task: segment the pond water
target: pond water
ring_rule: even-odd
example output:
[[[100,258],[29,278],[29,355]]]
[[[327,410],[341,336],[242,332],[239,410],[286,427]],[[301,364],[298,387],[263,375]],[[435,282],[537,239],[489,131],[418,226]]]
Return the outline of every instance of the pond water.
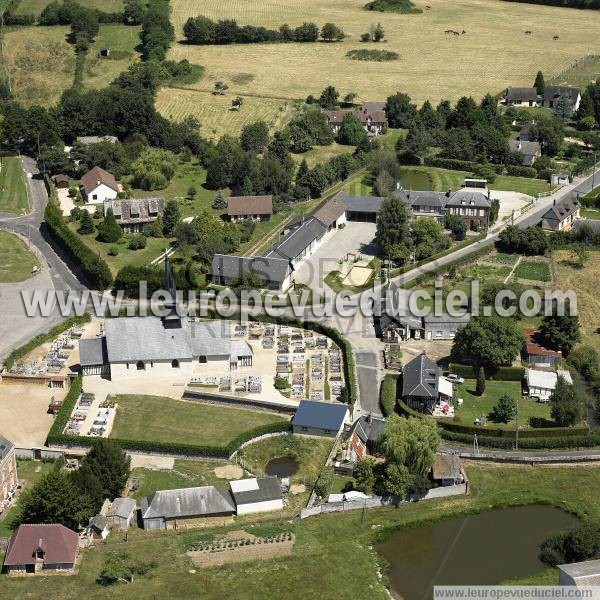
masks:
[[[554,507],[533,505],[529,506],[493,510],[480,514],[446,520],[430,525],[398,530],[375,548],[390,563],[389,577],[392,590],[406,600],[422,600],[431,598],[433,585],[494,585],[509,579],[531,575],[541,570],[545,566],[538,560],[539,544],[554,533],[575,527],[579,523],[577,518]]]
[[[428,191],[432,189],[432,183],[426,172],[404,168],[401,169],[399,181],[403,189]]]
[[[267,464],[265,470],[266,474],[270,476],[276,476],[281,478],[290,477],[296,473],[299,468],[299,464],[297,460],[291,457],[279,457],[270,460]]]

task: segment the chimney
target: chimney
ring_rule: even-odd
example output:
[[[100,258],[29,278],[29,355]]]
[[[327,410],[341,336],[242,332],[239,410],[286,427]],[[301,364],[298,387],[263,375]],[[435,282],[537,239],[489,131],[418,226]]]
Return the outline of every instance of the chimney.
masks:
[[[370,412],[367,416],[366,421],[367,419],[367,423],[371,423],[372,421],[372,416]]]
[[[446,193],[446,197],[449,198],[450,198],[452,192],[453,191],[449,188]]]
[[[556,199],[554,199],[553,202],[553,206],[556,206]]]
[[[100,182],[99,178],[97,181],[96,179],[96,185],[99,186],[101,182]]]

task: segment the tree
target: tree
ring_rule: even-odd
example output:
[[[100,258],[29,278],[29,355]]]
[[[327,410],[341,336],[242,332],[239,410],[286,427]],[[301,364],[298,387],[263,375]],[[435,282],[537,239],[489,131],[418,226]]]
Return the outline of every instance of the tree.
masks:
[[[385,36],[385,32],[380,22],[372,25],[370,30],[370,34],[371,38],[374,42],[379,42],[383,40]]]
[[[189,43],[201,45],[215,43],[216,37],[216,23],[207,17],[203,16],[189,17],[183,27],[183,33]]]
[[[412,125],[417,115],[417,109],[416,105],[411,103],[411,98],[406,94],[398,92],[387,98],[386,107],[386,114],[390,128],[410,128]]]
[[[120,240],[123,234],[123,231],[117,222],[112,208],[108,208],[103,221],[98,228],[98,240],[107,243],[114,243]]]
[[[461,241],[465,239],[467,231],[467,226],[464,220],[458,215],[450,214],[446,214],[444,218],[444,226],[446,229],[451,231],[452,235],[456,241]]]
[[[145,6],[142,0],[124,0],[123,18],[125,23],[129,25],[141,25],[145,10]]]
[[[294,30],[294,37],[295,41],[304,43],[311,42],[317,42],[319,35],[319,29],[317,25],[311,22],[305,22]]]
[[[368,135],[358,117],[349,112],[344,117],[337,138],[339,144],[357,146],[368,139]]]
[[[565,305],[565,315],[558,315],[558,308],[555,302],[552,308],[552,313],[543,317],[539,330],[539,334],[542,341],[545,345],[555,350],[560,351],[566,356],[580,339],[580,325],[578,316],[569,314],[570,310],[570,306],[567,302]]]
[[[556,386],[552,393],[550,400],[551,408],[551,416],[559,427],[569,427],[577,424],[582,419],[582,402],[573,385],[569,384],[560,374],[557,378]]]
[[[488,317],[478,316],[471,318],[468,324],[457,331],[454,341],[452,351],[453,355],[462,359],[469,359],[483,367],[493,369],[505,365],[510,365],[521,350],[525,342],[524,336],[514,319],[503,318],[496,315]]]
[[[213,201],[211,207],[216,210],[221,210],[225,208],[227,208],[227,201],[225,197],[223,195],[222,191],[218,191],[217,195]]]
[[[325,88],[322,92],[319,98],[318,103],[320,107],[324,109],[329,110],[335,109],[338,105],[339,94],[335,88],[330,85]]]
[[[315,484],[314,489],[316,494],[322,498],[326,497],[329,493],[333,482],[333,468],[325,466],[321,472]]]
[[[395,462],[389,462],[385,467],[381,486],[384,493],[401,498],[405,498],[408,494],[415,479],[406,466]]]
[[[489,217],[489,221],[490,225],[494,224],[497,220],[499,213],[500,206],[500,202],[499,199],[495,198],[491,200],[491,203]]]
[[[482,396],[485,392],[486,383],[485,376],[485,372],[483,367],[479,367],[477,371],[476,386],[476,395]]]
[[[383,200],[377,219],[376,242],[382,252],[383,256],[389,256],[393,247],[400,245],[410,246],[410,241],[408,225],[408,215],[405,203],[398,196],[392,196]]]
[[[239,110],[243,104],[243,99],[242,97],[238,95],[233,99],[231,104],[233,109],[235,109]]]
[[[81,215],[81,221],[80,226],[77,232],[83,235],[94,233],[95,227],[91,216],[87,209],[83,209]]]
[[[82,460],[82,467],[85,466],[100,484],[103,496],[105,498],[113,499],[120,496],[130,474],[130,459],[116,441],[105,438],[100,438],[95,440],[89,452]]]
[[[148,148],[142,152],[132,164],[132,185],[146,190],[155,190],[165,188],[173,176],[177,167],[177,161],[175,156],[172,152],[155,148]]]
[[[499,399],[491,414],[492,420],[498,423],[508,423],[515,417],[517,408],[516,400],[509,394],[503,394]]]
[[[590,254],[586,247],[582,244],[573,244],[572,250],[573,256],[578,268],[583,268],[585,264],[589,261]]]
[[[74,10],[71,16],[71,28],[72,36],[75,40],[78,36],[82,36],[89,44],[95,38],[99,31],[99,26],[98,15],[96,11],[79,5],[76,10]]]
[[[598,373],[599,359],[598,353],[594,347],[585,345],[583,346],[579,346],[571,351],[567,360],[568,364],[574,367],[582,376],[586,381],[590,381],[597,377]]]
[[[339,27],[333,23],[329,22],[324,24],[321,30],[320,34],[322,39],[327,42],[340,41],[344,39],[345,35],[344,31]]]
[[[244,126],[240,135],[240,145],[245,151],[257,153],[258,154],[264,151],[268,144],[269,140],[269,126],[263,121],[257,121]]]
[[[363,459],[358,461],[354,469],[355,489],[365,494],[370,495],[373,493],[375,485],[374,462],[372,459]]]
[[[436,219],[430,218],[420,218],[413,221],[411,227],[411,235],[415,252],[415,260],[421,260],[446,249],[450,244],[450,239],[445,233],[442,225]]]
[[[128,583],[132,583],[136,576],[143,576],[158,565],[154,561],[146,562],[137,557],[133,557],[126,551],[117,551],[119,552],[109,554],[105,561],[104,565],[97,580],[99,584],[107,586],[119,582]]]
[[[176,200],[171,199],[167,203],[164,209],[163,216],[164,227],[163,230],[165,237],[170,237],[172,236],[176,226],[181,219],[181,214],[179,205]]]
[[[539,95],[543,95],[545,90],[545,80],[542,71],[538,71],[538,72],[535,79],[534,86],[536,88],[538,96]]]
[[[568,120],[573,114],[573,103],[571,97],[566,94],[562,94],[554,104],[553,109],[556,115],[564,121]]]

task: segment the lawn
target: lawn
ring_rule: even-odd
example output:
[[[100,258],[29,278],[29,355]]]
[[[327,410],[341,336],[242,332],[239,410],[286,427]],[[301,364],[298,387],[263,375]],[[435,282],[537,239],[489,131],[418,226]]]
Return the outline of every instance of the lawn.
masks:
[[[29,209],[29,201],[25,178],[20,158],[18,157],[5,157],[0,159],[0,213],[10,213],[21,214],[25,212]]]
[[[25,489],[30,489],[32,485],[36,483],[41,477],[49,472],[54,466],[54,462],[44,462],[21,459],[17,459],[17,475],[19,480],[23,479],[27,481]],[[20,515],[20,499],[17,499],[16,503],[11,507],[6,515],[0,522],[0,538],[11,535],[12,529],[12,525]]]
[[[510,86],[530,86],[539,68],[550,75],[590,50],[596,42],[595,32],[600,26],[600,15],[595,11],[569,11],[569,27],[564,25],[564,9],[535,5],[509,3],[496,0],[432,0],[425,3],[431,8],[418,15],[368,13],[363,10],[364,0],[307,0],[301,4],[279,0],[267,3],[251,0],[241,3],[236,0],[208,3],[203,0],[172,0],[172,19],[180,38],[183,24],[191,16],[204,15],[213,19],[236,19],[239,25],[249,24],[277,28],[284,22],[296,27],[305,21],[313,21],[319,26],[331,21],[342,27],[348,37],[339,43],[292,44],[259,44],[219,46],[193,46],[174,43],[170,51],[170,58],[184,58],[206,67],[206,80],[198,85],[198,89],[206,89],[206,82],[225,81],[230,87],[228,96],[252,94],[299,99],[318,94],[330,83],[343,95],[349,92],[358,93],[358,100],[380,100],[399,90],[406,92],[419,103],[428,98],[436,103],[442,99],[455,100],[464,95],[482,96],[488,92],[495,94]],[[382,21],[386,35],[385,49],[399,53],[400,60],[382,63],[370,62],[365,69],[345,56],[348,51],[366,46],[359,39],[372,22]],[[443,34],[447,28],[466,30],[466,35],[456,36]],[[524,36],[526,29],[534,30],[534,35]],[[552,37],[559,32],[560,40],[555,42]],[[240,72],[253,76],[240,78]]]
[[[600,56],[594,55],[586,58],[577,65],[567,70],[563,73],[553,78],[547,83],[554,85],[572,86],[582,89],[586,88],[589,83],[597,80],[600,69]]]
[[[326,146],[316,146],[304,153],[292,155],[295,161],[298,166],[305,159],[310,169],[320,163],[324,163],[337,156],[345,154],[352,155],[356,147],[338,144],[335,142]]]
[[[11,79],[12,91],[16,99],[26,106],[36,105],[51,106],[57,102],[64,90],[72,86],[74,74],[75,58],[73,46],[67,43],[66,37],[70,29],[64,26],[47,27],[33,26],[31,27],[21,27],[6,31],[3,36],[3,48],[4,62]]]
[[[522,260],[516,268],[514,274],[515,278],[525,279],[535,281],[549,282],[552,278],[549,264],[547,262],[537,261],[532,261]]]
[[[266,121],[272,131],[281,129],[292,115],[294,102],[287,99],[280,99],[240,93],[244,103],[239,110],[234,110],[231,105],[232,99],[239,93],[222,96],[211,94],[215,80],[211,78],[203,78],[197,83],[198,89],[188,89],[164,87],[159,90],[156,101],[156,106],[159,112],[166,117],[175,121],[180,121],[189,116],[195,116],[200,123],[201,132],[204,137],[215,140],[226,134],[238,136],[245,125],[260,120]],[[202,57],[198,56],[199,63],[195,64],[203,64]]]
[[[4,231],[0,231],[0,256],[2,256],[0,263],[0,283],[12,283],[24,281],[32,276],[32,271],[35,266],[39,268],[40,264],[37,258],[28,248],[25,242],[17,236]]]
[[[228,443],[244,432],[261,425],[283,421],[282,418],[268,413],[243,409],[215,406],[177,400],[165,397],[146,395],[119,395],[114,397],[118,404],[117,416],[111,434],[112,438],[169,442],[188,444],[221,446]]]
[[[227,487],[227,480],[217,477],[214,472],[216,467],[231,464],[224,461],[204,461],[184,459],[176,459],[172,469],[160,469],[136,468],[132,470],[132,476],[139,478],[139,487],[132,495],[135,499],[139,499],[157,490],[177,489],[181,488],[211,485],[221,485]]]
[[[519,382],[492,381],[486,381],[486,388],[483,396],[477,396],[475,392],[476,384],[475,380],[466,380],[464,384],[458,387],[456,397],[464,400],[462,407],[455,407],[455,420],[465,425],[472,425],[477,417],[486,416],[491,426],[510,429],[514,429],[516,424],[515,420],[505,424],[491,421],[490,414],[501,396],[506,393],[519,400],[519,420],[520,428],[527,427],[531,419],[542,419],[546,421],[550,421],[550,406],[533,401],[521,395],[521,386]],[[482,435],[486,429],[482,428]]]
[[[581,218],[595,220],[600,220],[600,211],[599,209],[589,208],[581,208],[580,212]]]
[[[545,467],[487,465],[482,463],[469,463],[467,469],[471,485],[471,495],[406,504],[402,506],[325,515],[287,523],[274,515],[263,515],[262,519],[271,519],[247,528],[251,533],[287,526],[297,535],[292,557],[226,565],[214,568],[195,569],[185,553],[190,540],[199,536],[209,539],[243,527],[239,521],[227,528],[189,532],[177,531],[147,533],[141,530],[130,530],[126,547],[134,555],[157,564],[148,575],[136,577],[133,583],[107,587],[95,583],[108,555],[125,548],[123,535],[113,533],[106,542],[84,553],[79,572],[72,577],[18,578],[0,577],[0,592],[4,596],[39,600],[50,597],[57,600],[80,598],[109,599],[121,592],[130,600],[158,597],[199,598],[213,600],[232,596],[239,600],[317,597],[323,600],[366,598],[384,600],[390,598],[379,573],[381,565],[371,547],[383,528],[406,527],[500,507],[534,504],[549,504],[583,517],[600,519],[600,470],[593,466]],[[527,583],[558,583],[557,570],[545,569],[527,579]]]

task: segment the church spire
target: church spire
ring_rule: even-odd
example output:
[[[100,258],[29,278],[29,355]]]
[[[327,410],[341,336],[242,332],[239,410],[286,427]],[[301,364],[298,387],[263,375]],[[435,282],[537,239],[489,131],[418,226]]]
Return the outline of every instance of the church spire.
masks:
[[[174,274],[166,250],[165,252],[165,265],[164,282],[165,290],[170,296],[169,300],[165,302],[165,309],[166,313],[163,319],[164,327],[170,329],[182,327],[181,318],[178,312],[177,299],[177,293]]]

